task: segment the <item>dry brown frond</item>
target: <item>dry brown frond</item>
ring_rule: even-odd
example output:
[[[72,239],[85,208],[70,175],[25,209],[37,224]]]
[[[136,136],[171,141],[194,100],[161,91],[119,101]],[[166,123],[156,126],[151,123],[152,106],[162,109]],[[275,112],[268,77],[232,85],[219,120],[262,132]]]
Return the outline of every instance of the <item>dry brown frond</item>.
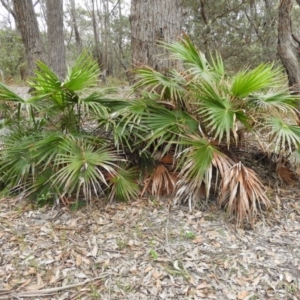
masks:
[[[169,153],[169,154],[166,155],[161,158],[160,162],[163,164],[169,165],[173,165],[174,161],[174,155]]]
[[[144,181],[144,187],[141,194],[143,196],[146,191],[152,195],[157,196],[159,196],[173,194],[176,188],[176,184],[178,180],[177,173],[169,171],[167,167],[162,164],[158,164],[155,168],[152,174],[147,177]]]
[[[246,220],[253,223],[254,219],[258,212],[261,212],[262,205],[268,208],[272,204],[265,194],[265,189],[254,171],[246,167],[240,162],[234,165],[225,173],[221,183],[221,191],[219,197],[219,204],[227,209],[230,214],[235,214],[237,218],[237,224],[240,225]]]
[[[218,188],[219,176],[220,173],[222,179],[226,171],[228,171],[233,166],[233,161],[227,156],[221,152],[217,151],[213,153],[212,163],[205,172],[202,180],[196,179],[188,179],[184,176],[184,172],[179,173],[180,178],[177,184],[178,186],[176,196],[174,200],[175,205],[179,203],[184,203],[188,202],[189,208],[191,212],[193,206],[199,201],[203,199],[209,199],[211,192],[211,187],[215,186],[215,193]],[[216,173],[213,172],[215,167]],[[188,167],[193,163],[191,162]]]
[[[283,164],[279,163],[278,163],[276,167],[276,173],[278,177],[282,184],[283,183],[288,185],[292,185],[296,184],[297,180],[297,175],[287,166]]]

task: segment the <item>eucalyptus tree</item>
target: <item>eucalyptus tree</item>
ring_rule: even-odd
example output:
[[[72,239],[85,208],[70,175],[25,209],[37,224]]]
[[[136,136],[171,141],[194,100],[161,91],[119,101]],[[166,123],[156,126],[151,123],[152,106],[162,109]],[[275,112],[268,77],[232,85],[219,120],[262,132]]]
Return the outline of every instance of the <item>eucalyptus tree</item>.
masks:
[[[49,65],[53,71],[57,74],[59,78],[64,78],[66,71],[66,59],[64,37],[63,11],[63,0],[46,0],[47,22],[47,45],[48,61]]]
[[[278,10],[279,19],[278,26],[278,53],[287,73],[291,90],[294,93],[300,94],[300,75],[299,56],[300,40],[298,36],[293,32],[292,23],[292,16],[293,0],[281,0]],[[300,5],[300,1],[296,2]]]
[[[28,75],[33,76],[36,62],[40,60],[45,62],[46,56],[45,47],[40,33],[38,24],[33,5],[32,0],[27,0],[21,1],[17,0],[13,0],[13,5],[16,21],[17,27],[21,35],[23,43],[25,48],[27,60],[28,68]]]
[[[148,65],[159,71],[167,70],[175,66],[174,65],[175,61],[168,60],[168,52],[159,46],[159,42],[170,42],[178,39],[182,32],[182,21],[183,19],[182,0],[167,0],[163,1],[157,0],[142,1],[136,0],[131,0],[131,12],[130,16],[131,32],[132,62],[133,66],[144,65]]]
[[[277,33],[276,35],[277,13],[276,0],[256,0],[226,1],[222,0],[212,1],[203,0],[199,1],[193,0],[184,1],[185,11],[185,28],[188,33],[196,44],[207,55],[211,51],[218,51],[221,55],[227,67],[233,70],[237,70],[244,64],[256,66],[262,61],[275,61],[276,55]]]

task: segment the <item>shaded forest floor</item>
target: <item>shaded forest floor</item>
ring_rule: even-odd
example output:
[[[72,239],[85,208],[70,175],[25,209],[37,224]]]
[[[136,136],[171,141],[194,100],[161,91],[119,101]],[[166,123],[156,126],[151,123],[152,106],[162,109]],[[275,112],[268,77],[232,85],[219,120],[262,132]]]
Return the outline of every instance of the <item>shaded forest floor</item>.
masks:
[[[274,209],[257,222],[252,230],[237,229],[226,217],[225,213],[217,208],[214,201],[203,210],[195,210],[190,214],[186,206],[174,207],[170,205],[172,199],[143,199],[128,204],[120,203],[107,204],[99,198],[89,207],[83,207],[77,210],[63,207],[49,207],[37,208],[21,199],[0,199],[0,299],[140,299],[239,299],[243,300],[266,299],[300,299],[300,185],[291,188],[281,188],[272,194]],[[27,88],[15,88],[18,94],[26,93]]]

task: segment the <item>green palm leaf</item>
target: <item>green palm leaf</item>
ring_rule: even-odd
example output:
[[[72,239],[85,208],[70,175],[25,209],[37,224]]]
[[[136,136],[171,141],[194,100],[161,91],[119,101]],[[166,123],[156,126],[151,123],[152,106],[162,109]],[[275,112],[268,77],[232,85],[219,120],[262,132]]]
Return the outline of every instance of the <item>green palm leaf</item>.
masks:
[[[203,180],[205,174],[209,168],[211,168],[214,155],[218,150],[207,140],[203,138],[196,136],[190,136],[181,143],[188,147],[180,154],[179,153],[180,159],[179,165],[182,166],[180,174],[185,180],[189,182],[192,189],[195,189]]]
[[[273,112],[276,110],[283,113],[292,112],[294,113],[296,109],[295,106],[299,100],[299,96],[295,95],[291,95],[290,92],[284,89],[277,90],[273,89],[266,93],[260,92],[262,93],[256,93],[252,95],[247,99],[248,105],[257,109],[257,110],[264,111],[269,112],[267,113]]]
[[[11,101],[20,103],[24,103],[25,101],[26,100],[19,96],[8,88],[5,84],[0,81],[0,101]]]
[[[297,125],[291,125],[286,122],[282,119],[273,117],[267,123],[270,128],[270,131],[271,141],[275,147],[274,151],[279,153],[286,150],[286,146],[287,147],[289,152],[293,152],[293,149],[297,149],[299,144],[300,144],[300,127]]]
[[[167,49],[172,52],[174,57],[184,62],[188,69],[188,72],[194,76],[209,81],[218,77],[218,73],[213,70],[207,60],[203,52],[198,51],[186,34],[179,42],[175,42],[167,44],[163,43],[163,47]],[[215,65],[213,66],[218,66],[217,70],[221,72],[221,60],[219,56],[220,61],[214,61]]]
[[[23,184],[28,180],[31,181],[36,177],[36,162],[33,156],[33,144],[34,146],[36,135],[27,135],[22,132],[15,132],[8,136],[2,138],[3,145],[0,154],[0,159],[1,163],[0,172],[2,179],[5,182],[12,188],[14,188]]]
[[[138,173],[135,167],[128,168],[123,163],[120,168],[117,169],[115,174],[109,176],[109,184],[111,189],[109,197],[110,201],[115,198],[119,200],[124,201],[136,200],[138,196],[139,188],[137,183]]]
[[[97,64],[87,52],[83,52],[76,61],[74,66],[70,69],[68,71],[65,82],[63,83],[62,87],[72,91],[76,91],[85,89],[93,87],[97,85],[97,81],[99,77],[100,73],[99,69]]]
[[[277,85],[283,79],[280,75],[280,69],[273,69],[273,65],[267,64],[262,64],[252,70],[246,70],[239,73],[234,77],[231,89],[231,93],[235,96],[241,98],[246,97],[250,94],[259,90],[267,88],[271,88]]]
[[[151,68],[146,66],[135,71],[138,75],[138,80],[134,87],[135,89],[140,88],[145,88],[151,92],[159,93],[161,99],[170,101],[175,103],[180,106],[184,105],[183,98],[185,91],[184,87],[185,83],[184,79],[178,72],[174,71],[169,72],[168,76],[162,74]]]
[[[83,111],[88,114],[90,113],[90,110],[96,117],[101,118],[107,118],[108,116],[108,111],[106,107],[101,103],[100,99],[101,97],[99,93],[95,92],[93,92],[93,93],[86,97],[82,98],[79,99],[78,102],[82,107]]]
[[[226,137],[227,143],[230,143],[230,138],[232,134],[232,130],[235,130],[236,121],[238,120],[245,124],[247,123],[247,117],[241,109],[238,109],[236,102],[232,99],[221,89],[221,91],[215,86],[210,84],[206,82],[202,82],[202,88],[201,93],[198,97],[199,104],[198,113],[203,116],[204,120],[206,124],[207,131],[213,133],[215,139],[222,140]]]
[[[60,146],[61,151],[55,158],[54,166],[59,170],[53,179],[54,179],[54,184],[64,188],[64,194],[71,193],[76,190],[76,197],[78,201],[80,191],[82,191],[87,201],[91,199],[92,194],[98,195],[103,192],[101,184],[107,185],[107,182],[105,178],[105,173],[111,174],[115,174],[115,161],[117,161],[116,155],[111,151],[105,147],[96,148],[95,144],[81,138],[75,138],[74,136],[68,135]]]

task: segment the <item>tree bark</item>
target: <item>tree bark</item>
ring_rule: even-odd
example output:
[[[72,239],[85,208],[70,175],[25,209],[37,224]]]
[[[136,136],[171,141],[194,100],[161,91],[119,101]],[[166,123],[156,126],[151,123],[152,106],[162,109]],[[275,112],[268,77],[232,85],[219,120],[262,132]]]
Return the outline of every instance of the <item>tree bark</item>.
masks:
[[[292,33],[291,14],[291,10],[293,6],[293,0],[281,0],[279,7],[278,32],[278,53],[281,60],[284,66],[288,76],[289,84],[291,91],[296,94],[300,94],[300,70],[295,47],[293,44],[292,39],[293,34]]]
[[[70,0],[70,12],[72,20],[72,24],[74,29],[76,45],[77,45],[78,54],[80,54],[82,51],[82,43],[79,31],[77,22],[76,9],[75,4],[75,0]]]
[[[35,63],[39,60],[45,61],[45,50],[40,34],[37,20],[35,14],[33,5],[31,0],[13,0],[14,10],[17,22],[16,22],[25,48],[27,59],[28,66],[28,70],[27,75],[32,76],[34,75]]]
[[[182,0],[142,0],[131,0],[131,14],[130,18],[132,37],[131,41],[132,53],[132,60],[133,68],[142,65],[148,65],[158,71],[163,72],[171,68],[178,67],[177,62],[173,60],[169,60],[168,52],[163,48],[159,46],[159,41],[166,42],[176,41],[181,35],[183,15]]]
[[[63,18],[63,0],[46,0],[47,16],[47,24],[48,56],[48,61],[51,68],[58,76],[60,79],[64,79],[66,71],[66,67],[65,46],[64,41]]]
[[[102,70],[103,66],[103,57],[102,53],[100,49],[99,42],[99,36],[97,22],[96,18],[95,5],[95,0],[92,0],[92,9],[90,13],[92,19],[93,31],[95,43],[95,56],[97,60],[98,65],[100,70]]]

